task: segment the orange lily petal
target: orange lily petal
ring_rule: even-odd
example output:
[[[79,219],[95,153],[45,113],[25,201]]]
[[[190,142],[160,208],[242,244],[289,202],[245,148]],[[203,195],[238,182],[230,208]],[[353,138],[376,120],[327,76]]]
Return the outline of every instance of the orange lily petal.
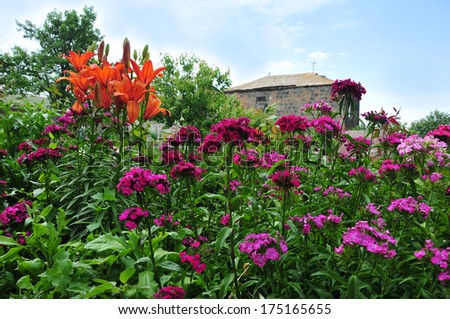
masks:
[[[77,71],[79,71],[84,67],[85,67],[88,61],[96,54],[90,51],[84,53],[80,55],[80,54],[73,51],[69,51],[69,56],[65,55],[63,55],[73,66]]]
[[[72,110],[77,113],[81,113],[83,110],[83,106],[77,101],[79,100],[76,100],[72,107]]]
[[[148,120],[160,113],[163,113],[165,116],[167,112],[168,112],[170,116],[170,111],[159,106],[162,104],[162,101],[158,98],[152,95],[151,95],[148,100],[144,114],[143,116],[144,120]]]
[[[134,123],[139,116],[140,110],[139,103],[133,100],[130,100],[127,104],[127,109],[128,119],[130,123]]]

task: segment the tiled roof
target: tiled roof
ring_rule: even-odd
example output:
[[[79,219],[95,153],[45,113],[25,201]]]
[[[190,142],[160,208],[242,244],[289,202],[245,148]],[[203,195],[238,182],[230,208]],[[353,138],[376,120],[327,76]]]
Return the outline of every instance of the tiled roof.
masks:
[[[331,85],[334,81],[316,73],[301,73],[299,74],[277,75],[269,75],[256,80],[241,85],[235,86],[229,89],[228,92],[232,93],[233,92],[252,90],[257,90],[269,88],[288,87],[299,87],[310,86],[327,85]]]

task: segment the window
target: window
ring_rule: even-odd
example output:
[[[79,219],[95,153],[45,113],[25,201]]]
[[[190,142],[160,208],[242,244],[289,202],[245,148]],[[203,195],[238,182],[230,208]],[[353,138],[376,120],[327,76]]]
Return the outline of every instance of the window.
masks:
[[[256,99],[256,103],[255,107],[256,109],[260,109],[264,111],[268,105],[269,104],[267,96],[257,96]]]

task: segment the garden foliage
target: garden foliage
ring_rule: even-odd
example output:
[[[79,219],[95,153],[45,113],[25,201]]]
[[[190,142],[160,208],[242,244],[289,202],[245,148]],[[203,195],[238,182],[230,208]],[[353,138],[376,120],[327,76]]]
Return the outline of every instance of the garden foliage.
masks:
[[[403,132],[393,116],[374,111],[362,115],[368,122],[366,131],[356,138],[346,133],[341,121],[345,117],[323,101],[302,107],[304,115],[289,115],[257,122],[247,117],[228,117],[217,119],[206,135],[190,123],[165,133],[155,129],[148,121],[158,114],[170,116],[170,106],[163,105],[151,83],[165,68],[155,68],[144,49],[141,57],[130,59],[129,41],[125,41],[122,62],[114,64],[107,62],[100,45],[97,54],[69,52],[66,58],[74,68],[62,79],[77,100],[63,115],[37,105],[21,105],[17,111],[10,103],[1,103],[0,137],[0,268],[0,297],[5,298],[449,298],[450,206],[450,127],[444,125],[423,137]],[[351,93],[333,91],[335,99],[351,98]],[[346,86],[363,87],[347,79]]]

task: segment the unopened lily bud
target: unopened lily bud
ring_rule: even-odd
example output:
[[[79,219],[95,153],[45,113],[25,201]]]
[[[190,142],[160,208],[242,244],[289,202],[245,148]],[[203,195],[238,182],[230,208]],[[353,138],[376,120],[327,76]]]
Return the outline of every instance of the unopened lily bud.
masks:
[[[106,58],[109,54],[110,49],[110,45],[108,43],[105,48],[105,56]]]
[[[99,82],[97,81],[94,86],[94,101],[95,103],[98,108],[102,108],[102,99],[101,86]]]
[[[149,48],[148,44],[146,45],[145,45],[143,50],[142,55],[144,61],[148,60],[147,56],[148,57]]]
[[[101,41],[98,47],[97,54],[98,61],[101,62],[103,59],[104,52],[105,48],[105,44],[104,41]]]
[[[128,69],[130,65],[130,43],[127,38],[125,38],[123,48],[123,53],[122,62],[125,66],[127,70]]]
[[[133,57],[135,61],[137,60],[138,56],[138,55],[136,48],[133,52]]]

